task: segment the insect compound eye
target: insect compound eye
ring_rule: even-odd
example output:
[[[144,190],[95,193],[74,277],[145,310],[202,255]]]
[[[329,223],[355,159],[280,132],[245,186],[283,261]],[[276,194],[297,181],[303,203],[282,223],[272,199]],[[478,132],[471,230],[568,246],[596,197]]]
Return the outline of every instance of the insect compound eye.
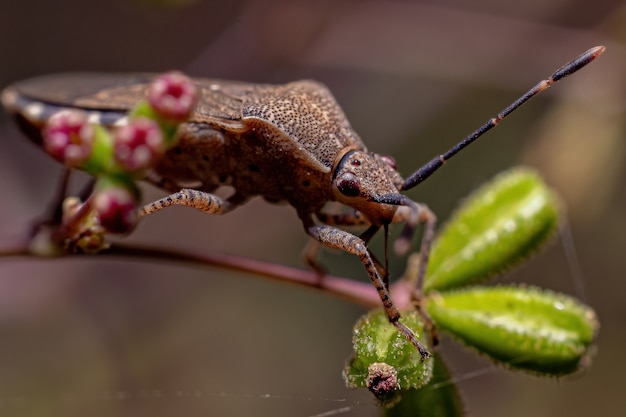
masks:
[[[350,197],[357,197],[360,193],[360,182],[356,175],[350,172],[347,172],[340,175],[336,180],[336,185],[339,191],[344,195]]]
[[[397,168],[396,160],[391,156],[387,155],[380,155],[381,159],[389,166],[393,169],[396,170]]]

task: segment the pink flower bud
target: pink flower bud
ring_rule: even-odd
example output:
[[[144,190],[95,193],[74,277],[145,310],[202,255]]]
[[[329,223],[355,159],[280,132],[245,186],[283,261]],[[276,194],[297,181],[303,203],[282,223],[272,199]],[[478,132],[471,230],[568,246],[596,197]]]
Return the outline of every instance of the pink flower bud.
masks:
[[[92,151],[95,134],[94,128],[88,123],[86,113],[79,110],[63,110],[50,117],[42,133],[45,149],[52,156],[59,161],[67,165],[75,167],[80,167],[90,156]]]
[[[137,202],[133,193],[124,187],[112,186],[99,191],[94,197],[93,207],[98,215],[99,221],[102,227],[107,231],[113,233],[127,233],[133,230],[138,220],[137,207]]]
[[[198,99],[198,94],[195,86],[188,77],[179,72],[169,72],[157,78],[152,84],[148,93],[148,101],[155,111],[163,118],[180,122],[185,121],[194,110]]]
[[[165,145],[162,131],[157,123],[147,118],[137,118],[132,120],[129,124],[121,127],[115,132],[114,143],[114,155],[117,162],[128,172],[137,172],[152,166],[165,153]]]

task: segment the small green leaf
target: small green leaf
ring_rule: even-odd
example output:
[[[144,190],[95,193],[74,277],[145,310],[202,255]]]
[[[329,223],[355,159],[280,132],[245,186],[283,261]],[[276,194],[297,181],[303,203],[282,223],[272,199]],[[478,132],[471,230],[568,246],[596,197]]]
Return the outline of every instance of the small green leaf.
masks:
[[[558,217],[558,200],[534,171],[524,168],[517,168],[499,175],[491,182],[481,188],[471,196],[439,235],[432,249],[425,282],[425,292],[432,290],[443,290],[483,282],[496,274],[513,267],[539,248],[556,229]]]
[[[113,141],[109,132],[102,125],[93,125],[94,133],[94,138],[93,149],[90,158],[85,162],[84,169],[87,172],[93,175],[98,175],[107,172],[113,164]]]
[[[541,373],[557,375],[567,374],[575,371],[583,364],[598,328],[598,322],[594,311],[572,297],[536,288],[503,286],[490,288],[479,287],[432,295],[425,300],[425,307],[437,327],[450,333],[465,343],[490,356],[495,360],[514,368],[519,368]]]
[[[432,374],[433,360],[429,358],[422,361],[421,356],[415,346],[398,333],[397,329],[391,324],[383,311],[375,310],[362,317],[354,327],[353,340],[354,355],[347,365],[344,371],[344,378],[348,387],[367,387],[382,401],[386,403],[394,398],[394,394],[402,390],[420,387],[427,383]],[[424,326],[417,312],[413,311],[403,314],[402,322],[414,331],[423,344],[427,344],[427,339],[424,334]]]

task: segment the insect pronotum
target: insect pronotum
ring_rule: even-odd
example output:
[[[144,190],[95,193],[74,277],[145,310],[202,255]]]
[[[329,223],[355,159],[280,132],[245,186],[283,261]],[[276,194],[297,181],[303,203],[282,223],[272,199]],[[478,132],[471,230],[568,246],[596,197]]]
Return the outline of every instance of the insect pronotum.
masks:
[[[405,227],[395,246],[396,252],[405,252],[415,229],[420,225],[424,226],[421,248],[421,261],[414,293],[415,302],[419,304],[425,272],[435,228],[436,217],[425,205],[414,202],[401,193],[414,187],[430,176],[449,159],[478,138],[535,95],[588,64],[604,52],[605,47],[599,46],[588,50],[539,83],[448,151],[436,157],[404,179],[399,174],[392,158],[370,152],[349,123],[340,107],[326,87],[314,81],[299,81],[281,85],[267,85],[206,79],[194,79],[200,93],[200,102],[190,119],[179,127],[179,140],[145,179],[174,194],[142,207],[140,214],[144,216],[172,205],[186,205],[214,215],[227,213],[253,196],[260,195],[271,202],[286,201],[295,208],[307,233],[322,245],[351,253],[359,257],[378,293],[389,321],[418,349],[423,359],[430,354],[413,332],[402,323],[400,314],[389,296],[387,270],[368,250],[368,242],[382,226],[386,230],[390,223],[404,223]],[[41,129],[52,114],[67,108],[77,108],[88,112],[91,121],[109,126],[126,124],[126,112],[143,97],[153,76],[143,75],[78,73],[47,76],[19,82],[3,91],[2,99],[5,108],[14,115],[21,128],[32,139],[41,145]],[[328,214],[323,211],[324,205],[333,200],[354,209],[342,214]],[[221,186],[231,186],[235,191],[225,199],[211,193]],[[369,226],[359,237],[338,226]],[[314,251],[309,251],[309,263],[315,266]]]

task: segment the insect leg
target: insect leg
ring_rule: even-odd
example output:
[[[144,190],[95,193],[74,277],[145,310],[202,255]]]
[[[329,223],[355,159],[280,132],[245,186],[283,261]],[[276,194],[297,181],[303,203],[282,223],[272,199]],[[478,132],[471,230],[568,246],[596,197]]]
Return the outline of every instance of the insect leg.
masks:
[[[180,191],[146,205],[140,209],[139,216],[143,217],[173,205],[181,205],[195,208],[209,214],[223,214],[233,209],[236,205],[230,200],[225,200],[212,194],[192,189],[182,189]]]
[[[405,222],[405,227],[394,248],[398,252],[398,245],[402,251],[408,250],[410,241],[403,242],[402,239],[412,236],[416,228],[420,225],[424,224],[424,231],[420,248],[420,261],[417,269],[412,296],[412,300],[418,312],[424,321],[430,334],[433,345],[437,345],[437,338],[432,321],[428,315],[421,307],[421,301],[423,298],[423,287],[432,244],[434,238],[436,222],[436,217],[432,211],[425,205],[416,203],[404,195],[396,194],[381,196],[380,201],[399,206],[393,218],[393,222]]]
[[[322,213],[317,216],[323,223],[329,226],[335,226],[339,225],[348,226],[357,226],[369,224],[365,217],[358,212],[350,213],[335,215],[326,215]],[[324,268],[317,264],[316,260],[318,255],[320,243],[316,240],[310,240],[305,249],[304,254],[306,261],[314,270],[323,272]],[[380,226],[371,226],[359,236],[367,244],[380,228]],[[357,221],[355,223],[351,223],[352,219]],[[329,220],[328,224],[325,220]]]
[[[389,320],[405,338],[411,342],[418,350],[423,360],[431,355],[420,341],[415,334],[415,333],[400,321],[401,315],[391,300],[389,292],[371,256],[364,240],[350,233],[332,226],[322,225],[315,225],[307,228],[307,232],[314,238],[323,244],[329,247],[345,251],[358,256],[363,264],[381,299],[386,314]]]
[[[368,220],[360,211],[354,210],[352,212],[329,214],[320,212],[315,215],[323,224],[331,226],[360,226],[371,225],[360,237],[367,245],[380,228],[380,226],[372,226]],[[305,250],[305,260],[316,272],[324,272],[324,268],[316,262],[319,245],[317,241],[312,241]],[[387,269],[374,255],[370,253],[375,264],[387,285],[388,283],[388,273]]]
[[[361,225],[368,224],[367,219],[359,212],[355,210],[347,213],[341,213],[331,214],[320,212],[315,215],[319,220],[319,221],[327,225],[337,226],[341,225],[344,226]],[[326,268],[317,261],[320,246],[320,242],[316,240],[310,240],[304,250],[303,255],[307,265],[317,273],[321,280],[326,273]]]
[[[335,213],[331,214],[322,212],[317,213],[316,216],[320,222],[330,226],[356,226],[369,224],[368,220],[358,211],[354,210],[346,213]],[[317,261],[320,244],[317,240],[311,240],[307,245],[304,252],[304,257],[307,263],[310,267],[321,275],[322,275],[327,271]],[[370,240],[367,238],[366,243]]]
[[[385,264],[383,265],[377,258],[374,254],[370,252],[370,255],[379,273],[382,277],[386,287],[389,288],[389,280],[387,251],[388,229],[389,228],[385,227]],[[380,229],[380,225],[371,225],[368,229],[359,236],[367,245],[370,241],[374,236]]]
[[[326,273],[327,273],[327,269],[318,261],[319,251],[321,243],[317,240],[311,239],[307,244],[303,252],[303,256],[308,266],[317,273],[320,283]],[[370,255],[386,286],[388,287],[389,283],[389,276],[387,268],[378,260],[374,254],[370,252]],[[380,227],[376,226],[371,226],[359,237],[367,244],[369,241]]]

